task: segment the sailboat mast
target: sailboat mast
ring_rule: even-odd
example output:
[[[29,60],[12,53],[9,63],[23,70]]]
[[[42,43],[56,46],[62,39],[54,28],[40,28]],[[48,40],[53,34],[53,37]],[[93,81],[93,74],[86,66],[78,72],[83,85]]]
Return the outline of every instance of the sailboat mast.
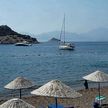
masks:
[[[63,27],[64,31],[63,29],[64,33],[64,44],[65,42],[65,13],[64,16],[64,22],[63,20],[64,27],[63,25],[64,29]]]
[[[63,43],[65,43],[65,13],[64,16],[62,26],[60,36],[60,44],[62,39],[63,39]],[[63,37],[62,38],[62,36],[63,36]]]

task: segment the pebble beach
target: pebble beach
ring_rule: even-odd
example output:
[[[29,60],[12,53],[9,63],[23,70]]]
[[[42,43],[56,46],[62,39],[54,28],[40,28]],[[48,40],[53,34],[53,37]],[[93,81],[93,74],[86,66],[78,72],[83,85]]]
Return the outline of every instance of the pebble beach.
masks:
[[[82,89],[77,91],[82,94],[82,97],[77,98],[73,99],[64,99],[60,98],[58,99],[58,103],[63,105],[63,106],[67,108],[67,107],[71,107],[74,106],[76,108],[93,108],[93,103],[95,99],[95,98],[98,94],[98,92],[97,88],[89,88],[88,90]],[[37,108],[47,108],[49,104],[55,103],[55,101],[53,97],[52,98],[48,97],[46,97],[31,95],[33,96],[23,96],[25,97],[21,98],[30,104],[36,107]],[[102,104],[106,104],[101,108],[108,108],[108,87],[102,87],[101,90],[101,95],[106,97],[106,99],[102,101]],[[4,100],[0,100],[0,102],[1,104],[5,102],[6,101],[8,100],[6,99]],[[10,97],[10,99],[13,98],[15,97]]]

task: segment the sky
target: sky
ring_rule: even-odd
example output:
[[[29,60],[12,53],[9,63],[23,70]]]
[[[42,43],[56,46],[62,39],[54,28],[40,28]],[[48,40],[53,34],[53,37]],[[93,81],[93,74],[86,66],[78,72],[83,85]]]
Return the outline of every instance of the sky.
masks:
[[[61,30],[61,26],[63,21],[64,12],[66,16],[66,31],[72,32],[75,33],[81,33],[86,32],[90,30],[102,27],[108,28],[108,0],[0,0],[0,25],[7,25],[11,27],[14,30],[18,32],[22,32],[34,34],[40,34],[45,32],[56,31]]]

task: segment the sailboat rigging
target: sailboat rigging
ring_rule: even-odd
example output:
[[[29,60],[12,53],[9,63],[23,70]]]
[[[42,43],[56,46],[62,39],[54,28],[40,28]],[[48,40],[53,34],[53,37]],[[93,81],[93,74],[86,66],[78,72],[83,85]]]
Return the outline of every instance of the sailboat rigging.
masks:
[[[74,50],[74,45],[73,44],[69,42],[65,42],[65,14],[64,17],[63,22],[60,35],[60,40],[59,49],[64,50]],[[63,37],[63,41],[62,39]]]

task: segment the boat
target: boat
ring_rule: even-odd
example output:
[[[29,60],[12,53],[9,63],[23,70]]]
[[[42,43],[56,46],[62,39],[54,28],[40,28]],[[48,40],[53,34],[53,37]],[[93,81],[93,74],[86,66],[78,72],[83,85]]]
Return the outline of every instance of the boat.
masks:
[[[74,46],[75,47],[72,43],[64,43],[60,45],[59,44],[59,49],[62,50],[74,50]]]
[[[59,48],[61,50],[74,50],[75,47],[74,44],[69,42],[65,42],[65,14],[64,17],[61,31],[60,35],[60,39]],[[63,37],[63,42],[62,40]]]
[[[15,46],[31,46],[33,44],[28,43],[30,42],[24,41],[22,42],[15,43]]]

